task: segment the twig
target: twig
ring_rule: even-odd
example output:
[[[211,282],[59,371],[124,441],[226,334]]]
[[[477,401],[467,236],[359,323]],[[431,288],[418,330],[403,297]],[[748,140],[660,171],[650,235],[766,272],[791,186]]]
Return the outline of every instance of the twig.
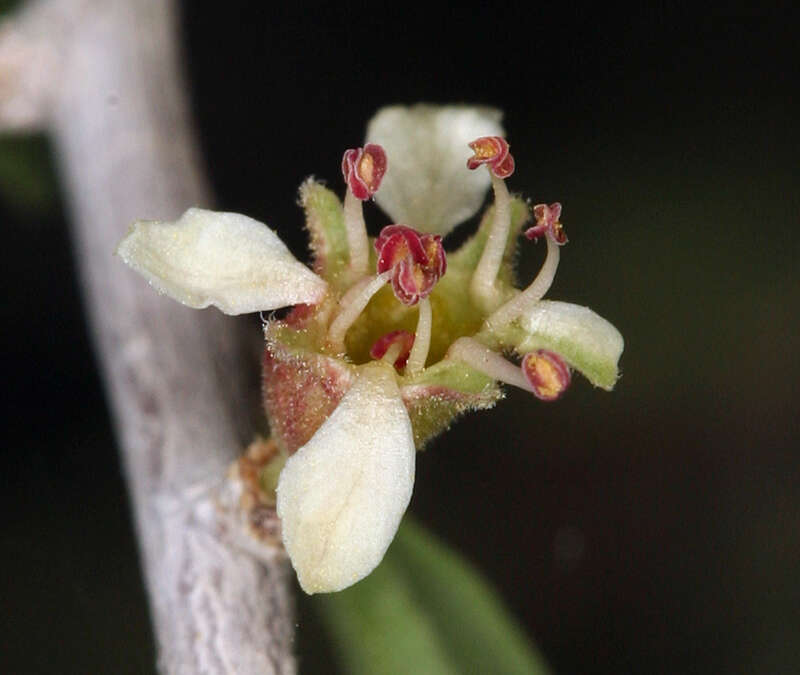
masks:
[[[251,437],[258,393],[257,366],[252,361],[241,323],[213,312],[188,310],[158,296],[111,254],[129,223],[138,218],[172,219],[190,205],[207,205],[210,199],[194,138],[177,56],[174,3],[167,0],[51,0],[31,3],[0,27],[0,129],[41,127],[52,133],[74,225],[75,249],[84,285],[86,304],[122,448],[157,638],[161,671],[168,673],[294,673],[291,651],[292,615],[286,559],[278,548],[258,559],[236,543],[237,535],[214,505],[215,489]]]

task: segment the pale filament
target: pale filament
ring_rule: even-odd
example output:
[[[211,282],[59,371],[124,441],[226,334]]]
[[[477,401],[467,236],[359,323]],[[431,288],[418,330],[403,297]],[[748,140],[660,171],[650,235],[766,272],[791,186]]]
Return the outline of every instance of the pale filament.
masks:
[[[507,243],[511,222],[511,199],[507,188],[503,180],[491,174],[492,183],[495,199],[495,212],[491,228],[479,262],[472,277],[470,289],[473,299],[485,311],[491,311],[496,308],[500,301],[499,294],[495,284],[498,272],[501,266]]]
[[[392,272],[390,270],[376,276],[364,279],[348,291],[340,302],[341,309],[331,324],[328,331],[328,339],[332,346],[339,351],[344,351],[344,341],[347,331],[358,318],[366,307],[373,295],[378,292],[391,277]]]
[[[402,350],[402,345],[398,342],[394,342],[387,350],[380,360],[394,367],[394,364],[397,360]]]
[[[367,232],[363,212],[363,204],[348,188],[344,203],[344,221],[346,229],[350,260],[350,267],[353,278],[359,278],[367,273],[369,258],[369,246]]]
[[[493,379],[525,390],[529,392],[534,391],[519,367],[506,359],[501,355],[476,340],[467,337],[463,337],[456,340],[449,349],[446,358],[463,361],[473,368],[485,374]]]
[[[535,279],[526,289],[504,304],[486,319],[486,324],[495,328],[508,324],[522,314],[528,311],[542,299],[552,285],[560,259],[560,247],[549,234],[546,234],[547,254],[541,269]]]
[[[423,298],[419,303],[419,315],[414,342],[406,365],[406,374],[412,375],[418,373],[423,370],[427,359],[430,345],[432,324],[432,312],[430,302],[428,298]]]

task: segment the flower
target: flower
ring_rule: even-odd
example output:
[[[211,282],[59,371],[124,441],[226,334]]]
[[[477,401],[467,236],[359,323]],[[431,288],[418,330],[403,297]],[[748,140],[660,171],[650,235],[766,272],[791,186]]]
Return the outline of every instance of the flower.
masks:
[[[264,321],[264,403],[274,441],[285,464],[276,485],[276,503],[284,544],[303,588],[307,593],[338,591],[356,582],[377,566],[393,538],[413,491],[415,452],[465,411],[492,407],[502,395],[501,383],[520,387],[542,400],[557,400],[570,385],[572,369],[580,372],[593,384],[610,391],[616,383],[623,339],[613,326],[586,307],[542,299],[553,280],[564,238],[560,204],[534,206],[536,225],[525,232],[532,238],[546,236],[547,256],[539,275],[523,290],[516,289],[512,264],[520,233],[532,214],[527,203],[511,195],[504,182],[514,173],[514,159],[494,109],[419,105],[381,109],[368,126],[366,146],[345,151],[342,166],[346,189],[344,203],[324,185],[310,178],[299,188],[313,253],[313,272],[295,259],[270,228],[243,215],[190,209],[175,222],[136,222],[118,248],[118,254],[160,291],[193,308],[214,305],[230,315],[295,306],[285,318]],[[441,238],[478,210],[491,184],[495,198],[474,236],[447,256]],[[370,245],[361,203],[372,196],[394,221]]]

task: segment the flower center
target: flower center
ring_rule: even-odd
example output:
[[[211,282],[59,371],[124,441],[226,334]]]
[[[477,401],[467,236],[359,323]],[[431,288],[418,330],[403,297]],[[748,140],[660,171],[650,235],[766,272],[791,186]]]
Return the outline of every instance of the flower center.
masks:
[[[374,344],[370,354],[374,358],[386,358],[399,369],[405,366],[408,373],[413,374],[425,368],[430,346],[432,326],[432,310],[428,297],[437,282],[446,272],[446,257],[439,235],[422,234],[404,225],[390,225],[383,229],[375,242],[377,257],[377,276],[361,278],[340,300],[340,310],[331,323],[328,334],[329,343],[336,351],[345,351],[345,337],[350,328],[364,311],[374,295],[380,291],[386,282],[390,282],[396,299],[406,306],[419,305],[417,325],[406,354],[406,341],[398,339],[399,334],[408,332],[397,330],[382,337]]]
[[[515,163],[508,142],[500,136],[485,136],[468,143],[474,154],[466,161],[469,169],[487,168],[495,195],[494,214],[476,265],[468,277],[457,264],[454,278],[446,280],[433,297],[434,305],[429,297],[447,270],[447,261],[440,235],[426,234],[400,223],[384,227],[373,244],[377,257],[375,275],[369,275],[369,247],[361,202],[372,197],[379,188],[387,167],[387,158],[382,146],[371,144],[345,151],[342,163],[343,176],[348,188],[344,205],[344,220],[349,252],[348,290],[341,296],[328,324],[327,349],[338,354],[346,354],[357,364],[369,359],[382,360],[411,376],[425,369],[429,355],[434,359],[457,356],[495,379],[526,389],[545,401],[557,399],[570,383],[570,369],[557,353],[541,350],[525,354],[519,366],[495,352],[489,353],[469,336],[482,325],[490,330],[508,325],[539,301],[551,285],[559,260],[559,249],[568,239],[560,222],[561,204],[538,204],[532,209],[536,224],[524,232],[529,239],[546,238],[548,255],[539,274],[525,290],[511,294],[503,287],[499,275],[511,234],[512,200],[504,181],[514,173]],[[434,308],[438,317],[434,336]],[[388,282],[393,293],[385,292]]]

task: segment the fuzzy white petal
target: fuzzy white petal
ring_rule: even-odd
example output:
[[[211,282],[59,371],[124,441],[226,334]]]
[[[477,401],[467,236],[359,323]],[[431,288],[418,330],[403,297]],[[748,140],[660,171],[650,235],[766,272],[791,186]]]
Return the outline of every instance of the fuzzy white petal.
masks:
[[[175,222],[137,221],[117,248],[117,252],[126,263],[145,277],[157,290],[190,307],[203,308],[213,304],[228,315],[275,309],[294,304],[319,302],[326,290],[326,283],[297,260],[273,231],[263,223],[243,215],[190,208]]]
[[[283,540],[302,587],[307,593],[339,591],[362,579],[379,564],[395,534],[411,497],[414,479],[415,451],[411,424],[391,367],[379,361],[359,368],[357,379],[331,415],[305,446],[289,458],[280,476],[277,491],[277,512],[281,519]]]
[[[484,135],[505,135],[500,122],[502,112],[488,107],[442,106],[419,104],[411,107],[394,106],[381,109],[371,120],[367,129],[367,142],[381,144],[387,153],[387,171],[374,200],[395,222],[409,225],[421,231],[445,235],[456,225],[471,217],[481,206],[490,183],[489,173],[483,168],[473,171],[467,170],[466,161],[473,154],[468,143]]]
[[[613,325],[587,307],[569,303],[543,300],[537,303],[520,318],[520,324],[526,334],[515,347],[521,354],[541,348],[549,349],[559,354],[569,365],[583,373],[594,385],[611,390],[618,376],[618,362],[624,347],[623,337]]]

